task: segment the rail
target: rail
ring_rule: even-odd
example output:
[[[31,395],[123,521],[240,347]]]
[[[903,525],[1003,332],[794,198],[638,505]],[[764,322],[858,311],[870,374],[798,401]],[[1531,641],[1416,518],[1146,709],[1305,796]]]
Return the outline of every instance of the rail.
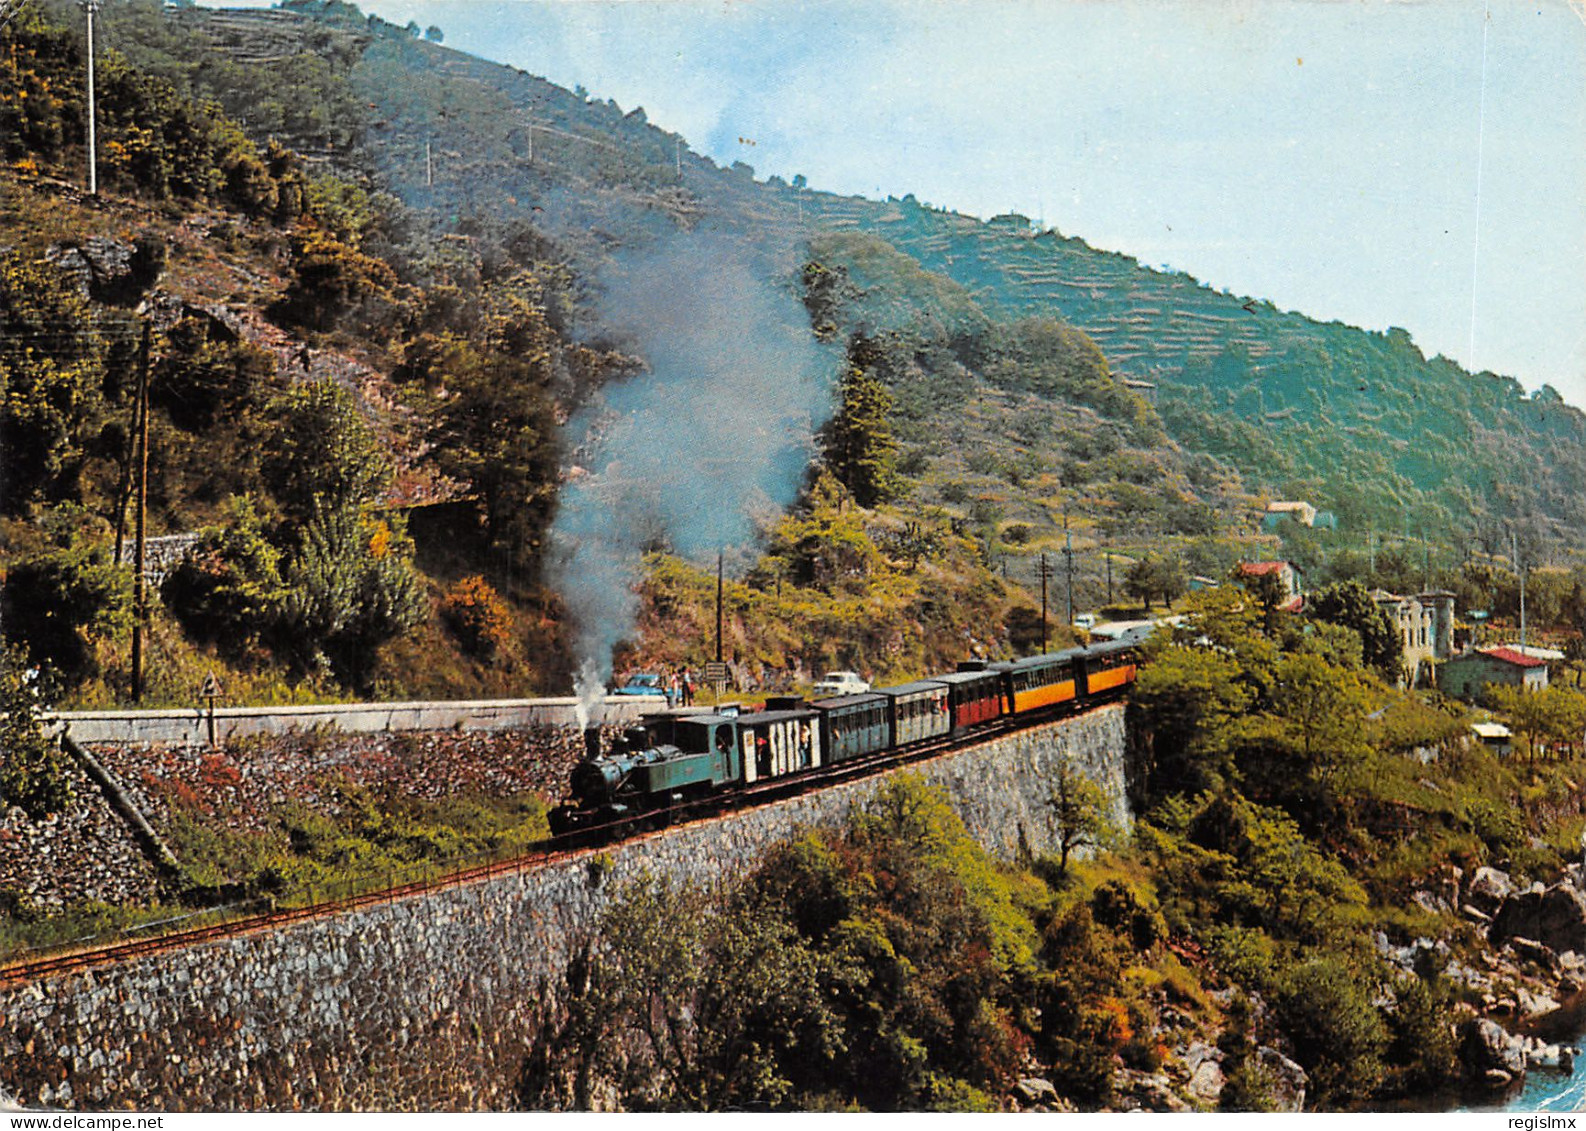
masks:
[[[861,780],[1060,719],[1081,716],[1119,698],[1110,696],[997,719],[963,734],[943,736],[824,768],[821,772],[771,779],[738,791],[692,800],[536,841],[527,851],[476,853],[352,876],[333,884],[312,885],[279,901],[268,895],[77,939],[18,950],[0,957],[0,985],[22,983],[212,941],[272,929],[548,866],[663,828],[676,828]],[[213,922],[147,935],[152,928],[213,917]]]

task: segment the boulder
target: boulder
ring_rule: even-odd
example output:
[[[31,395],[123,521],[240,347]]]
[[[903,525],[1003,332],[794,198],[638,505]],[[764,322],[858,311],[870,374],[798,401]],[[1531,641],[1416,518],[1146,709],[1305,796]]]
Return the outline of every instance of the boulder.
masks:
[[[1258,1061],[1270,1081],[1270,1094],[1282,1113],[1297,1113],[1303,1110],[1308,1082],[1308,1074],[1299,1064],[1271,1047],[1263,1046],[1257,1050]]]
[[[1418,890],[1412,893],[1411,900],[1418,908],[1430,914],[1437,915],[1446,913],[1451,909],[1448,903],[1443,898],[1428,891]]]
[[[1573,1070],[1574,1050],[1571,1046],[1547,1043],[1533,1039],[1527,1046],[1526,1056],[1528,1068],[1543,1068],[1563,1071],[1571,1074]]]
[[[1489,929],[1489,936],[1495,944],[1517,937],[1535,941],[1555,952],[1570,951],[1586,951],[1586,892],[1570,884],[1559,884],[1548,888],[1533,887],[1523,892],[1512,894],[1500,906]]]
[[[1194,1070],[1186,1086],[1186,1092],[1193,1099],[1200,1103],[1212,1106],[1216,1105],[1226,1083],[1226,1078],[1220,1063],[1212,1058],[1201,1062]]]
[[[1525,1044],[1523,1040],[1510,1034],[1495,1022],[1485,1018],[1477,1018],[1465,1024],[1461,1030],[1460,1057],[1471,1076],[1491,1079],[1493,1073],[1503,1073],[1507,1078],[1505,1083],[1524,1074],[1527,1061]]]
[[[1533,963],[1548,970],[1554,969],[1557,964],[1557,957],[1553,949],[1535,940],[1517,935],[1510,938],[1507,944],[1517,957]]]
[[[1468,888],[1465,903],[1488,915],[1492,915],[1515,890],[1511,878],[1507,873],[1488,866],[1481,866],[1473,874]]]
[[[1019,1080],[1014,1086],[1013,1093],[1022,1106],[1051,1105],[1058,1101],[1058,1095],[1053,1084],[1044,1078],[1031,1077]]]

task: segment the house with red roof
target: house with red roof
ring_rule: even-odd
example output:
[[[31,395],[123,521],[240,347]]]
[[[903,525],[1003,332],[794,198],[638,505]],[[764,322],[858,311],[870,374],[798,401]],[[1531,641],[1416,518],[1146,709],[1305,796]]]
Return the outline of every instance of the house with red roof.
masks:
[[[1235,571],[1237,576],[1252,578],[1271,575],[1277,576],[1283,585],[1284,600],[1278,607],[1284,611],[1297,612],[1303,606],[1303,588],[1301,571],[1291,563],[1284,561],[1239,562]]]
[[[1437,668],[1437,683],[1440,690],[1451,696],[1473,701],[1487,684],[1509,685],[1528,690],[1540,690],[1548,686],[1548,662],[1512,647],[1500,646],[1481,649],[1451,658]]]

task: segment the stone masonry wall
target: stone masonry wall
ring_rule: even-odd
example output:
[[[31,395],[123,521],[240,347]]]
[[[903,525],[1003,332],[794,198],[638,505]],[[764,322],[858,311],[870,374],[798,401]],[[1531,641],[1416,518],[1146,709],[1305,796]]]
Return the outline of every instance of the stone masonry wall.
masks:
[[[0,986],[0,1087],[24,1102],[77,1109],[252,1110],[487,1110],[513,1107],[512,1087],[530,1039],[535,1004],[623,881],[648,872],[709,885],[750,867],[768,847],[811,825],[839,823],[884,780],[873,778],[721,819],[653,834],[610,850],[610,875],[593,866],[595,851],[572,861],[294,925],[24,985]],[[1074,763],[1103,784],[1118,818],[1127,818],[1124,797],[1124,710],[1111,706],[918,764],[913,771],[948,788],[969,828],[992,850],[1004,856],[1053,848],[1056,830],[1045,802],[1058,767]]]
[[[333,812],[333,782],[390,788],[410,797],[439,798],[472,790],[498,796],[535,791],[552,803],[564,794],[570,772],[583,752],[582,733],[570,726],[532,725],[512,730],[357,734],[313,733],[245,738],[211,748],[203,743],[103,744],[90,748],[162,836],[171,841],[173,804],[201,815],[209,826],[253,831],[275,824],[281,804],[291,802],[315,811]],[[50,908],[83,901],[144,902],[155,897],[159,878],[127,826],[77,764],[67,762],[75,797],[66,811],[36,823],[18,809],[0,810],[0,891],[11,891]]]

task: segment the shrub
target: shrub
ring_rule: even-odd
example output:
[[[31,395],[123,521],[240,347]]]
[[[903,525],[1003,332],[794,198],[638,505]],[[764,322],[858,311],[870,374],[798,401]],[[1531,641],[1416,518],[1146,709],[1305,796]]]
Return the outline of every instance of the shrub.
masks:
[[[230,525],[206,529],[163,583],[161,597],[189,635],[200,641],[220,643],[228,653],[239,654],[264,634],[280,615],[286,593],[280,574],[280,554],[266,539],[251,500],[244,498],[233,501]]]
[[[23,646],[31,663],[50,666],[68,684],[75,685],[94,674],[95,662],[87,637],[107,638],[131,628],[130,572],[111,563],[105,547],[74,540],[68,547],[28,557],[11,568],[0,594],[0,619],[8,639]]]
[[[441,603],[441,614],[449,628],[467,652],[481,659],[490,659],[509,644],[512,621],[510,610],[495,590],[479,575],[463,578],[448,591]]]
[[[25,669],[21,656],[12,647],[0,645],[0,808],[16,805],[35,820],[61,810],[71,801],[72,792],[60,749],[46,738],[41,724],[36,686],[36,673]]]
[[[1276,1003],[1277,1017],[1294,1044],[1296,1060],[1307,1070],[1315,1087],[1317,1107],[1336,1107],[1348,1101],[1369,1095],[1381,1079],[1384,1069],[1381,1057],[1389,1038],[1381,1016],[1371,1001],[1370,979],[1359,977],[1336,957],[1313,958],[1286,972],[1280,979]]]

